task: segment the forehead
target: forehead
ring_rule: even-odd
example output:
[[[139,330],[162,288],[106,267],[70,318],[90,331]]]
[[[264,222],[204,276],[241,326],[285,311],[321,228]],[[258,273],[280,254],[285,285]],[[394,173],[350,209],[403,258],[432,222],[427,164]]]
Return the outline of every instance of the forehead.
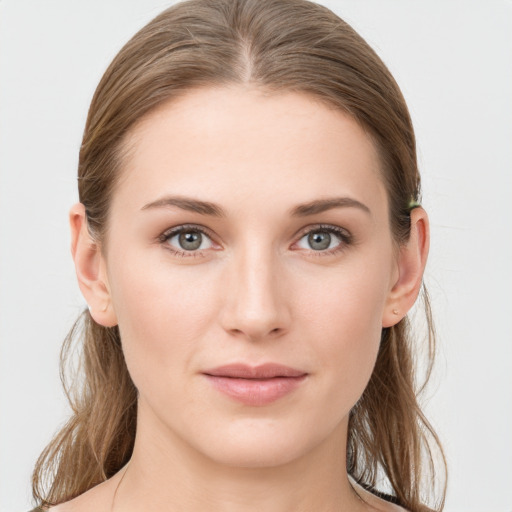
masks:
[[[285,207],[297,202],[335,194],[349,195],[364,203],[387,203],[376,149],[370,138],[353,118],[339,110],[330,107],[303,93],[269,93],[261,89],[239,86],[196,89],[159,107],[135,126],[127,139],[128,152],[122,167],[122,176],[114,200],[129,196],[131,204],[141,206],[167,193],[194,195],[225,204],[227,209],[268,208],[277,201]]]

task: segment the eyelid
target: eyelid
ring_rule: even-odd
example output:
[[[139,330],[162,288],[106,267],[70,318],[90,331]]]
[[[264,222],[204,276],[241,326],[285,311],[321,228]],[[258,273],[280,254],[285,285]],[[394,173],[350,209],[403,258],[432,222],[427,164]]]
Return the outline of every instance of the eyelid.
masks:
[[[182,224],[166,229],[158,238],[163,241],[167,240],[171,237],[184,231],[190,230],[191,231],[198,231],[204,234],[209,237],[213,241],[214,236],[212,232],[207,228],[200,225],[194,224]]]
[[[311,232],[324,230],[330,232],[332,232],[339,235],[339,236],[350,240],[352,237],[351,233],[346,229],[339,226],[328,224],[321,223],[309,225],[305,227],[300,230],[297,236],[301,238],[305,235]]]

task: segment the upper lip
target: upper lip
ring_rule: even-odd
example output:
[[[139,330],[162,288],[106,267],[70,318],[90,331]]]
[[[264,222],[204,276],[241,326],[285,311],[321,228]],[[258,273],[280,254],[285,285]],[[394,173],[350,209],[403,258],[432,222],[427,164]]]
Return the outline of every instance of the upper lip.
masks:
[[[241,363],[235,363],[222,366],[207,370],[202,373],[207,375],[223,377],[253,379],[265,379],[279,377],[298,377],[306,375],[306,372],[295,369],[291,367],[275,363],[268,363],[256,366],[253,366]]]

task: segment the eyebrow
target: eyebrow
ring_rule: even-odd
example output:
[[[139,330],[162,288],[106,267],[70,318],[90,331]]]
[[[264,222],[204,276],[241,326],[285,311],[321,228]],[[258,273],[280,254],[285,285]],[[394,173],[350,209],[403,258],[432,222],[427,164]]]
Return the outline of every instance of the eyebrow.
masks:
[[[223,218],[227,217],[226,212],[218,205],[214,203],[183,196],[167,196],[142,206],[142,210],[171,207],[174,206],[184,210],[215,217]],[[287,212],[293,217],[304,217],[324,212],[333,209],[350,207],[359,209],[368,214],[372,214],[370,210],[366,205],[355,199],[348,197],[332,197],[320,199],[297,205]]]
[[[368,214],[372,214],[370,210],[366,205],[355,199],[348,197],[334,197],[332,198],[318,199],[310,202],[298,205],[291,209],[290,214],[294,217],[303,217],[324,212],[336,208],[343,208],[350,207],[357,208]]]

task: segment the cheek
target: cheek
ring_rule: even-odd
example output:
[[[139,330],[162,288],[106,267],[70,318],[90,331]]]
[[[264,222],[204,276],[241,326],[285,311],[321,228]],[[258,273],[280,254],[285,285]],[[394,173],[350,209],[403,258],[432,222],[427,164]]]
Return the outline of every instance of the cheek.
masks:
[[[211,310],[212,301],[208,299],[207,291],[196,278],[182,268],[171,271],[169,265],[162,265],[159,261],[148,263],[147,258],[143,265],[136,265],[137,258],[130,256],[130,265],[118,265],[110,277],[112,298],[116,312],[126,361],[133,380],[139,389],[153,376],[165,374],[165,379],[177,377],[185,371],[215,315]]]
[[[326,380],[325,385],[329,388],[328,400],[338,404],[340,413],[346,413],[357,401],[363,392],[372,374],[380,344],[382,328],[382,317],[387,295],[388,276],[380,270],[382,266],[369,267],[363,268],[352,267],[323,283],[309,287],[309,295],[305,297],[301,309],[304,320],[303,327],[308,331],[308,338],[316,340],[316,349],[317,365]]]

